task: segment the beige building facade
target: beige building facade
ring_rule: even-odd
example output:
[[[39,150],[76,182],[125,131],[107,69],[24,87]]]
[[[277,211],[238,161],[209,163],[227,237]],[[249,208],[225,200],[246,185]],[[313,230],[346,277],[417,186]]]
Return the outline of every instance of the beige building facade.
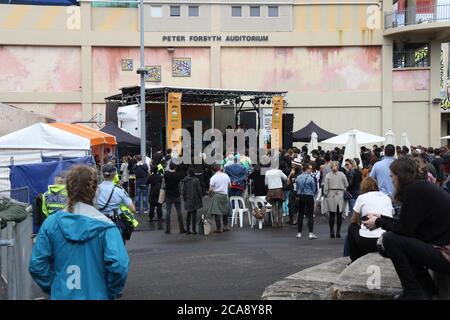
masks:
[[[286,90],[288,105],[284,112],[294,114],[294,132],[312,120],[330,132],[341,133],[353,128],[380,135],[392,128],[400,144],[401,133],[406,132],[413,145],[439,146],[447,142],[439,138],[448,134],[450,117],[441,107],[441,45],[450,39],[450,19],[435,19],[440,13],[435,11],[427,23],[422,23],[422,12],[411,19],[412,6],[403,9],[391,0],[375,1],[316,0],[312,1],[289,0],[249,1],[245,0],[161,1],[145,0],[145,64],[160,70],[148,85],[194,87],[231,88],[265,90]],[[104,2],[96,3],[81,0],[79,6],[62,7],[0,4],[0,101],[62,121],[86,121],[105,117],[105,97],[118,93],[121,87],[139,85],[139,77],[136,73],[139,63],[139,10],[135,3]],[[184,59],[190,66],[190,76],[181,76],[173,70],[173,63]],[[215,114],[216,127],[221,114]]]

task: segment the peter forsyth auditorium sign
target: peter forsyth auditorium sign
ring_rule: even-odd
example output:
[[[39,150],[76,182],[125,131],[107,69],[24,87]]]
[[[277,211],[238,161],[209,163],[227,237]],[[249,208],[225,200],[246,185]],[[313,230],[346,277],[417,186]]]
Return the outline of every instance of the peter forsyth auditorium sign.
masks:
[[[268,35],[255,36],[245,35],[229,35],[225,36],[217,35],[212,36],[192,35],[188,36],[180,35],[167,35],[162,37],[162,41],[165,42],[224,42],[266,42],[270,40]]]

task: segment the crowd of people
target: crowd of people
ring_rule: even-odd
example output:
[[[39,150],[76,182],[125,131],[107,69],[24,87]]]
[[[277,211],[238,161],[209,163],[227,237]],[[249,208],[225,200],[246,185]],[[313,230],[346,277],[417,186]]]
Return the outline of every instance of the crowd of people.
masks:
[[[113,161],[102,167],[103,182],[97,186],[95,170],[80,166],[72,168],[66,179],[66,190],[61,180],[57,180],[57,187],[50,186],[44,205],[48,216],[39,232],[30,265],[30,271],[37,283],[56,298],[60,297],[54,290],[59,284],[50,283],[59,276],[55,270],[64,270],[84,247],[97,247],[105,254],[101,259],[92,251],[82,263],[90,263],[90,259],[108,264],[104,272],[113,272],[118,278],[107,282],[89,285],[100,287],[99,293],[84,292],[68,296],[64,289],[60,295],[75,298],[117,298],[125,281],[128,265],[125,244],[137,222],[132,214],[147,215],[150,223],[156,222],[168,234],[172,233],[171,219],[172,205],[177,213],[178,231],[183,234],[199,234],[199,210],[203,209],[207,219],[214,219],[216,226],[214,233],[230,232],[229,223],[234,204],[230,203],[230,197],[263,197],[271,213],[266,219],[273,228],[280,228],[287,224],[297,228],[295,237],[302,238],[304,220],[307,219],[308,239],[313,240],[318,238],[314,233],[314,219],[317,214],[328,215],[330,238],[341,238],[342,218],[350,214],[351,221],[345,241],[344,253],[352,262],[367,253],[379,251],[392,260],[404,289],[400,299],[417,298],[429,298],[433,293],[426,268],[450,274],[450,151],[446,148],[409,148],[390,145],[371,148],[361,147],[360,158],[344,159],[344,147],[326,151],[320,148],[309,152],[306,145],[301,148],[292,148],[280,151],[277,164],[253,164],[247,155],[229,154],[216,164],[179,164],[172,150],[157,150],[148,162],[140,155],[123,158],[120,167]],[[204,196],[212,197],[208,207],[204,208]],[[54,191],[65,196],[55,198]],[[54,224],[58,224],[63,227],[56,231]],[[50,268],[51,263],[59,266],[54,269]],[[58,246],[53,239],[58,239]]]

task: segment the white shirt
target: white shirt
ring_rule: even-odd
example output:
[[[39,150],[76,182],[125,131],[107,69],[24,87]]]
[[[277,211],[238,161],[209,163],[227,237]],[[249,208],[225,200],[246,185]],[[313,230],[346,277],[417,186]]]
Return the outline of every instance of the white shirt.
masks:
[[[125,163],[122,163],[120,170],[122,173],[121,181],[124,182],[128,182],[129,180],[129,176],[128,163],[124,162]]]
[[[383,193],[379,191],[373,191],[360,195],[357,199],[354,206],[354,211],[362,215],[361,217],[365,216],[369,214],[380,214],[384,216],[391,217],[393,216],[393,209],[391,200],[388,196]],[[359,233],[361,237],[370,238],[378,238],[386,231],[381,228],[378,228],[374,230],[370,231],[362,224]]]
[[[286,176],[281,170],[277,169],[271,169],[266,172],[265,177],[265,183],[268,187],[268,189],[276,189],[281,188],[283,187],[282,180],[287,180]]]
[[[231,181],[228,175],[222,172],[218,172],[211,177],[210,182],[210,186],[213,190],[215,192],[223,194],[228,195],[228,188],[231,183]]]

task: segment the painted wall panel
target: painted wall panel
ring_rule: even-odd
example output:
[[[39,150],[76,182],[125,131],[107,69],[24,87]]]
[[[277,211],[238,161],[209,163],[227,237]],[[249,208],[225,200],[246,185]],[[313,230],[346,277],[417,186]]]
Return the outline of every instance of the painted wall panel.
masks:
[[[429,104],[426,102],[402,102],[402,103],[393,103],[393,130],[396,135],[396,141],[400,141],[402,132],[406,132],[409,140],[412,145],[419,145],[428,146],[429,142],[428,140],[429,134]]]
[[[162,85],[173,86],[210,87],[210,52],[209,48],[175,48],[172,53],[165,48],[146,48],[145,53],[145,57],[146,65],[161,65],[162,73],[161,78],[162,82],[147,82],[147,85],[152,85],[157,86]],[[140,79],[136,72],[139,65],[139,48],[115,48],[97,47],[92,49],[93,92],[116,93],[122,87],[136,85],[140,85]],[[181,58],[184,57],[190,57],[192,66],[191,77],[172,77],[172,58]],[[133,59],[133,71],[122,71],[121,59]]]
[[[376,92],[381,90],[381,51],[379,47],[338,47],[334,48],[223,48],[221,54],[221,83],[223,88],[233,88],[237,87],[267,90],[277,89],[292,92]]]
[[[56,120],[56,121],[71,122],[85,120],[89,119],[82,119],[82,111],[81,104],[66,104],[62,103],[52,104],[26,104],[16,103],[13,105],[23,109],[32,112],[44,115]]]
[[[393,70],[393,91],[399,92],[402,91],[428,91],[430,88],[430,70]]]
[[[81,52],[80,48],[63,47],[46,47],[16,46],[0,46],[0,61],[1,65],[0,78],[0,92],[68,92],[81,91]]]

